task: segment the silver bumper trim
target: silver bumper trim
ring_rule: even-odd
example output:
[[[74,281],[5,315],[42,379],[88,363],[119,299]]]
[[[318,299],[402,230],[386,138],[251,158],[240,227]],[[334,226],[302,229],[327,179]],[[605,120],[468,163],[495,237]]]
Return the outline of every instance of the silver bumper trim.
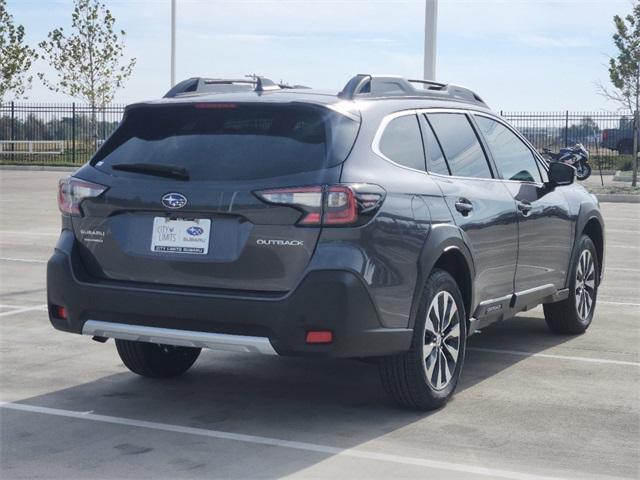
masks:
[[[162,328],[107,322],[95,320],[87,320],[83,327],[82,334],[87,335],[153,343],[180,346],[196,347],[236,352],[257,353],[272,355],[278,355],[267,337],[263,337],[223,334]]]

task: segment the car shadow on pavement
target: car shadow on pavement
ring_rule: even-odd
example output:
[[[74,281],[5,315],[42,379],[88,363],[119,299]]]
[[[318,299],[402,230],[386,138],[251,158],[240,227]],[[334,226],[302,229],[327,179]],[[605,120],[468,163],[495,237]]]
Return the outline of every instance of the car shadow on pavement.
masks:
[[[360,361],[273,357],[268,356],[203,352],[193,369],[180,378],[165,380],[146,379],[127,372],[117,359],[113,342],[94,348],[113,348],[114,364],[123,371],[90,382],[23,400],[19,403],[133,419],[327,445],[342,449],[353,448],[392,433],[435,414],[411,411],[395,406],[382,389],[375,364]],[[472,348],[499,348],[537,353],[566,342],[570,337],[551,335],[542,319],[525,316],[493,325],[469,340]],[[470,350],[457,391],[458,399],[468,389],[499,374],[519,362],[525,361],[527,357]],[[309,453],[304,455],[290,455],[287,461],[265,465],[261,476],[281,477],[307,468],[332,455],[321,453]],[[458,401],[455,396],[446,408],[451,417],[450,422],[460,421],[460,432],[450,434],[464,436],[465,399]],[[255,470],[235,471],[234,476],[255,476]],[[182,448],[175,444],[175,455]],[[91,370],[91,363],[87,361],[85,367]],[[528,378],[526,382],[535,382],[536,378]]]

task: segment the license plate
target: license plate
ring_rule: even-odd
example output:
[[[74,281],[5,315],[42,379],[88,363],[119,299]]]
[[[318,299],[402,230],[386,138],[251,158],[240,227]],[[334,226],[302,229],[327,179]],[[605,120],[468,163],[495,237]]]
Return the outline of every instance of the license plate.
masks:
[[[155,252],[172,253],[204,255],[208,253],[211,225],[211,219],[171,219],[164,217],[154,217],[151,247],[151,251]]]

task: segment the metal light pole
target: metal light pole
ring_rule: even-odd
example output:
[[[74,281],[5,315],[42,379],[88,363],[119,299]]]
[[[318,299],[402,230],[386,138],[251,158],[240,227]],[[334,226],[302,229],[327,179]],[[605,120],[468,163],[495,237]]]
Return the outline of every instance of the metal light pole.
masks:
[[[172,88],[175,84],[175,67],[176,45],[176,0],[171,0],[171,58],[170,65],[171,63],[170,82]]]
[[[425,26],[424,49],[424,73],[423,75],[425,80],[435,80],[436,70],[436,50],[437,28],[437,0],[426,0],[425,13]]]

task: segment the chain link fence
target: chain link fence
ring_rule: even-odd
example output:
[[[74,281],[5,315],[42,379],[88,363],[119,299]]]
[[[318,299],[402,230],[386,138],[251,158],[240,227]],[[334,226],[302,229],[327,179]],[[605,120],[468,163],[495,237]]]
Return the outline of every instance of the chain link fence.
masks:
[[[121,120],[124,110],[124,105],[113,104],[93,112],[90,106],[73,103],[59,104],[13,103],[0,104],[0,164],[43,165],[81,165],[87,161],[100,143],[110,135]],[[583,143],[590,152],[593,166],[605,170],[631,169],[632,133],[633,112],[506,112],[500,111],[501,115],[524,134],[537,149],[549,148],[555,151],[567,145]],[[96,130],[92,129],[92,115],[96,117]]]

